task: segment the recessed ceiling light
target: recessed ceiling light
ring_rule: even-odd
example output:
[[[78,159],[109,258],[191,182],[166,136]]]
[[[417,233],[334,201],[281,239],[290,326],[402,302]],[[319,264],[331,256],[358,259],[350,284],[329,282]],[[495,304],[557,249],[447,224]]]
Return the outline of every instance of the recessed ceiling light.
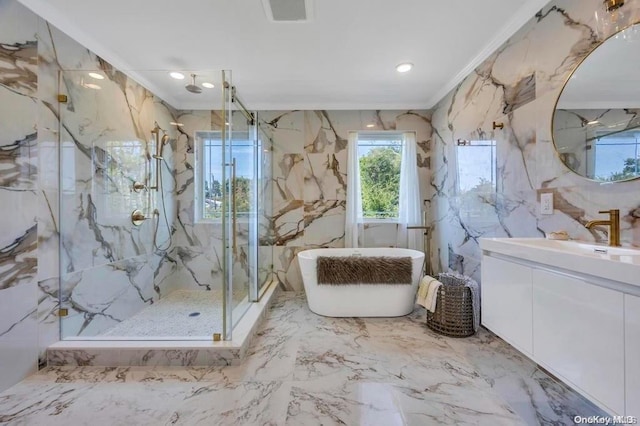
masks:
[[[404,73],[410,71],[413,67],[413,65],[414,64],[406,62],[408,63],[403,63],[399,64],[396,66],[396,70],[401,73]]]
[[[98,84],[88,83],[83,83],[82,86],[86,88],[97,90],[101,90],[101,86],[97,85]]]
[[[371,128],[375,127],[375,124],[367,124],[366,126],[367,128]]]
[[[215,87],[214,84],[208,82],[204,82],[203,81],[202,86],[206,88],[211,89]]]
[[[105,78],[102,74],[97,73],[93,72],[89,72],[88,75],[93,78],[95,79],[102,80]]]
[[[592,125],[599,124],[599,121],[595,120],[587,122],[588,125]]]
[[[168,124],[173,125],[179,127],[185,126],[184,125],[183,123],[175,122],[171,122]]]
[[[172,78],[176,79],[181,80],[185,78],[185,75],[179,72],[170,72],[169,74]]]

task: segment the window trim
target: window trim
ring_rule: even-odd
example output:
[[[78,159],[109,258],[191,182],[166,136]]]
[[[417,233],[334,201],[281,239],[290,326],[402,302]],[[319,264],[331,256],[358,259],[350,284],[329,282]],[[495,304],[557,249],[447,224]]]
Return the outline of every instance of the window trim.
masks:
[[[490,194],[499,193],[498,186],[499,182],[498,175],[497,158],[498,160],[497,143],[497,139],[475,139],[473,140],[467,141],[463,144],[459,143],[455,146],[456,152],[456,185],[455,189],[457,197],[469,191],[461,189],[460,169],[458,152],[458,149],[468,147],[468,148],[477,147],[491,147],[491,177],[490,181],[493,188]]]
[[[204,152],[206,141],[211,140],[218,142],[223,143],[221,130],[194,131],[194,153],[195,157],[194,166],[194,223],[222,224],[222,217],[218,218],[207,218],[204,214],[204,186],[205,176],[204,178],[205,166],[204,162],[206,156]],[[256,149],[261,149],[261,141],[256,142],[252,141],[250,130],[241,130],[237,131],[232,131],[231,141],[245,141],[249,143],[257,143]],[[238,212],[238,223],[248,223],[253,210],[247,212]],[[248,215],[243,215],[240,213],[245,213]],[[222,186],[225,183],[221,182]]]
[[[208,218],[204,217],[204,173],[205,167],[204,162],[206,157],[204,153],[206,140],[218,140],[223,144],[222,135],[222,131],[213,130],[209,131],[194,131],[194,153],[195,157],[194,184],[194,223],[221,223],[223,218]]]

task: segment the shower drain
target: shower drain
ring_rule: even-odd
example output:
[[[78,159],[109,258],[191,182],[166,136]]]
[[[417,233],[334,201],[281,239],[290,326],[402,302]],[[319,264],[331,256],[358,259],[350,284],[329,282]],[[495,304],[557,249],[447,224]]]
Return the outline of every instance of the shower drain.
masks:
[[[200,312],[193,312],[189,314],[189,317],[196,317],[200,315]]]

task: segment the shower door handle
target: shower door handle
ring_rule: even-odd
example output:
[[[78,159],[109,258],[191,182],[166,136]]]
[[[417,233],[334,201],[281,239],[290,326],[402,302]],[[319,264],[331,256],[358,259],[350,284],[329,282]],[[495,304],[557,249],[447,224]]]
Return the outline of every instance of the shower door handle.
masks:
[[[232,172],[231,177],[232,204],[232,233],[233,231],[232,240],[232,251],[234,256],[238,255],[237,254],[237,216],[236,181],[236,159],[235,156],[232,160],[231,165]]]

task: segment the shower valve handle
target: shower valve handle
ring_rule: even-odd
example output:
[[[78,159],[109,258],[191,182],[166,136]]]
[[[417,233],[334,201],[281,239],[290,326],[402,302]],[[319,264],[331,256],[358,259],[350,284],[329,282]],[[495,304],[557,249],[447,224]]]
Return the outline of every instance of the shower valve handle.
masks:
[[[136,226],[140,226],[147,218],[145,214],[141,211],[141,210],[137,209],[131,213],[131,220],[132,224]]]
[[[133,184],[132,189],[137,193],[141,192],[142,190],[146,190],[148,189],[146,185],[144,183],[135,181]]]

